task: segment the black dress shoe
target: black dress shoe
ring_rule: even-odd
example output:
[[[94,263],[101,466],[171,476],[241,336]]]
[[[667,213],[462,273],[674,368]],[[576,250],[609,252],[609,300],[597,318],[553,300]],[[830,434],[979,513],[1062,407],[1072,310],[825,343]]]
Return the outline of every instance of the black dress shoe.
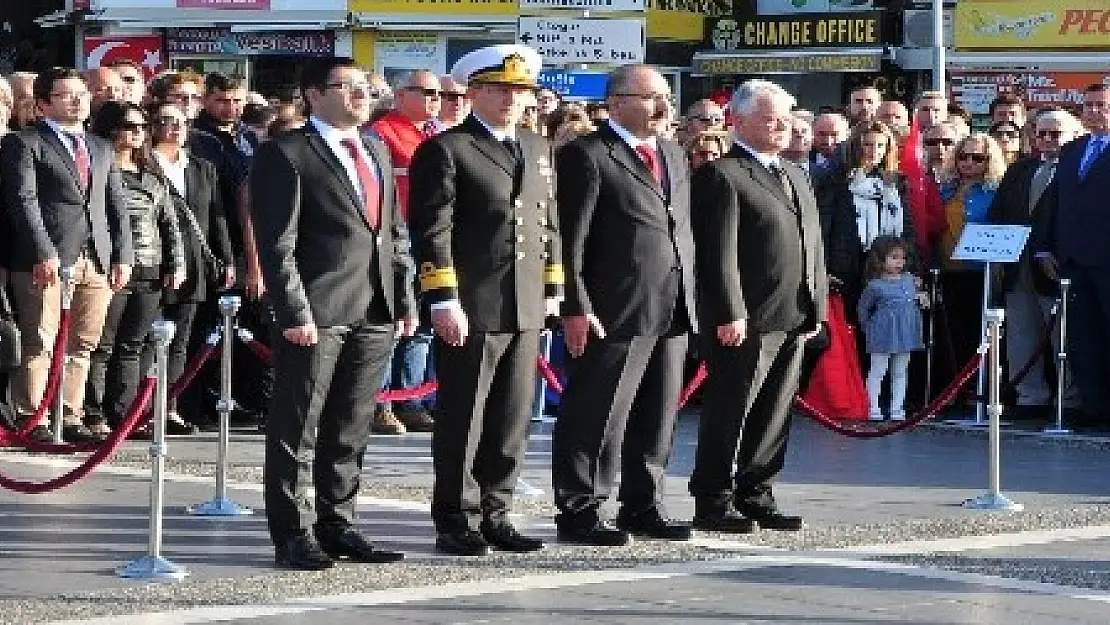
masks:
[[[537,551],[543,549],[544,543],[539,539],[530,537],[520,534],[512,524],[508,522],[483,523],[481,527],[481,534],[488,544],[500,550],[521,553]]]
[[[611,526],[598,519],[593,525],[586,525],[564,524],[558,526],[557,537],[560,542],[593,546],[624,546],[632,543],[632,537],[628,532]]]
[[[695,515],[693,519],[693,528],[700,530],[734,534],[749,534],[755,530],[755,521],[742,515],[730,504],[698,504],[696,507]]]
[[[326,532],[317,532],[317,540],[324,553],[333,560],[347,560],[353,562],[375,564],[396,562],[404,559],[404,553],[386,550],[375,547],[357,531],[352,528],[348,528],[332,535]]]
[[[782,514],[776,508],[764,506],[740,503],[736,501],[735,506],[738,512],[751,519],[760,527],[764,529],[783,531],[799,531],[803,525],[802,517]]]
[[[687,524],[665,519],[657,510],[653,509],[648,512],[641,513],[636,515],[626,515],[618,514],[616,521],[617,528],[626,531],[635,536],[656,539],[678,541],[691,540],[693,533],[692,528]]]
[[[63,425],[63,437],[66,442],[73,444],[96,443],[102,442],[104,438],[92,432],[88,427],[83,424]]]
[[[326,570],[334,566],[334,560],[325,553],[316,541],[302,534],[287,539],[275,547],[275,563],[278,567],[295,570],[316,571]]]
[[[438,552],[449,555],[473,557],[489,555],[490,551],[490,545],[480,532],[470,530],[459,530],[461,531],[437,533],[435,547]]]
[[[27,439],[37,442],[53,442],[53,434],[51,430],[44,425],[37,425],[27,435]]]

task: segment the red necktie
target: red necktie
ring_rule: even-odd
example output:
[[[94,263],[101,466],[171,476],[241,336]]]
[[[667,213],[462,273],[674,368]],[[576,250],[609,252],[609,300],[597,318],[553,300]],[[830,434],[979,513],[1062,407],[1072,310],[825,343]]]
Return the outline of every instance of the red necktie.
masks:
[[[73,147],[75,164],[82,189],[87,189],[89,185],[90,171],[90,158],[84,141],[82,137],[76,133],[71,133],[67,132],[66,135],[69,139]]]
[[[346,149],[354,162],[362,193],[366,218],[371,228],[377,230],[379,223],[379,209],[380,195],[377,181],[361,152],[355,139],[347,138],[340,141]]]
[[[662,172],[655,150],[647,144],[640,144],[636,149],[637,153],[651,172],[656,182],[662,187]]]

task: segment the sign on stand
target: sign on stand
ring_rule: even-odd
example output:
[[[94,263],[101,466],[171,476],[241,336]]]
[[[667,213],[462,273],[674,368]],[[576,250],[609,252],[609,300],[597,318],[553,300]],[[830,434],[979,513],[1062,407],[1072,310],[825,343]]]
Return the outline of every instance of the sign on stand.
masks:
[[[1031,231],[1031,227],[1014,225],[966,224],[952,253],[953,260],[1012,263],[1018,261]]]
[[[518,41],[537,50],[546,64],[599,64],[620,65],[644,62],[645,36],[645,21],[641,19],[571,19],[540,17],[520,17],[518,29]]]
[[[565,100],[600,100],[605,98],[605,93],[608,77],[607,73],[576,70],[548,69],[539,72],[538,83],[543,87],[551,89]]]
[[[539,9],[567,9],[581,11],[606,12],[631,11],[642,11],[646,9],[646,0],[520,0],[520,10]]]

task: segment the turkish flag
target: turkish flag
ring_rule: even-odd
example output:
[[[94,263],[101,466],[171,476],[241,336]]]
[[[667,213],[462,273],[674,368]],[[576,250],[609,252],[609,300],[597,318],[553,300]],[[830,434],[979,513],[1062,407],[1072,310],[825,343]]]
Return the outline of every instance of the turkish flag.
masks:
[[[148,80],[163,69],[165,62],[162,37],[157,35],[140,35],[138,36],[88,36],[84,38],[83,51],[87,69],[92,69],[108,65],[119,59],[130,59],[141,65]]]

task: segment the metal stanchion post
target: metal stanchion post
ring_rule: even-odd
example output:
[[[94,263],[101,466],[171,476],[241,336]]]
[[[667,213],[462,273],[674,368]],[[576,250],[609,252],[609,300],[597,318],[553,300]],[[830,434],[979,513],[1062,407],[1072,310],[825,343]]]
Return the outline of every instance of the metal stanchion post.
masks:
[[[984,269],[983,300],[980,342],[990,334],[990,321],[988,317],[991,313],[989,307],[992,294],[992,266],[991,262],[986,262]],[[977,372],[976,391],[976,408],[975,419],[972,425],[979,426],[988,425],[984,421],[984,416],[987,400],[985,392],[986,378],[986,373],[981,366]],[[991,420],[991,427],[995,426],[995,420]]]
[[[175,323],[160,319],[153,324],[151,335],[155,341],[155,362],[157,382],[153,415],[153,434],[150,449],[152,469],[150,492],[150,520],[148,553],[119,569],[118,574],[124,578],[151,580],[181,580],[188,574],[186,569],[161,556],[163,520],[164,479],[163,475],[166,452],[165,427],[168,394],[167,365],[167,350],[175,331]]]
[[[236,408],[232,393],[232,355],[235,333],[234,328],[236,316],[241,304],[241,299],[237,296],[221,296],[217,302],[223,317],[223,348],[221,352],[220,398],[217,404],[217,410],[219,414],[218,453],[216,475],[216,491],[214,499],[186,509],[192,515],[219,517],[249,515],[254,513],[250,508],[234,502],[227,497],[226,480],[228,461],[230,414]]]
[[[1071,280],[1065,278],[1060,280],[1060,287],[1061,293],[1058,310],[1059,346],[1056,357],[1057,371],[1057,391],[1055,401],[1055,424],[1044,429],[1043,433],[1055,435],[1066,435],[1074,432],[1063,425],[1063,404],[1066,385],[1067,369],[1067,317],[1069,293]]]
[[[939,313],[938,295],[939,289],[940,272],[938,268],[931,268],[930,273],[931,278],[929,300],[930,308],[928,326],[928,336],[926,356],[926,365],[925,400],[926,404],[932,401],[932,380],[936,341],[936,317]]]
[[[536,394],[533,405],[532,422],[549,423],[553,420],[545,416],[546,393],[548,386],[546,378],[537,371]],[[551,349],[552,343],[552,332],[546,329],[540,332],[539,354],[545,361],[550,362]]]
[[[68,363],[68,344],[60,346],[63,351],[62,365],[58,372],[57,392],[55,398],[53,410],[54,414],[53,427],[53,442],[57,444],[64,443],[63,431],[64,427],[64,392],[65,370]],[[68,312],[71,308],[74,291],[74,285],[76,277],[76,269],[72,266],[64,266],[59,269],[61,309]]]
[[[988,363],[988,386],[989,400],[987,408],[989,419],[989,492],[973,499],[966,500],[962,505],[967,508],[986,510],[1001,510],[1020,511],[1025,507],[1009,499],[1001,493],[1000,484],[1000,418],[1002,413],[1001,394],[1002,367],[1001,360],[1001,339],[1004,309],[989,309],[986,314],[987,334],[989,338]]]

